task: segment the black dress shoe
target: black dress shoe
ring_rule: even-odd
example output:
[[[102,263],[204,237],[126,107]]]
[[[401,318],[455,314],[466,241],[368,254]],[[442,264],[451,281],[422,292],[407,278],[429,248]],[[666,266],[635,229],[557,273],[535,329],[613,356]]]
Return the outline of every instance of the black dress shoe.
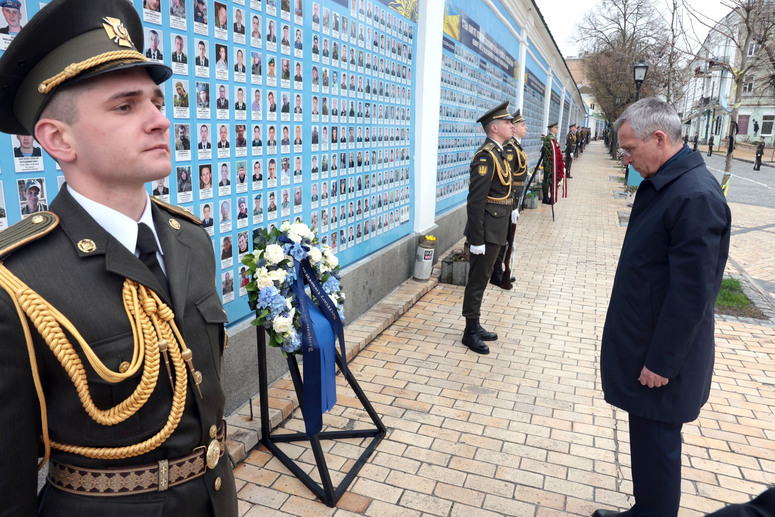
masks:
[[[502,272],[501,274],[497,274],[493,273],[491,277],[490,282],[492,284],[500,287],[501,283],[502,283]]]
[[[466,331],[463,336],[462,340],[463,344],[473,351],[480,354],[489,354],[489,348],[482,340],[477,330],[472,331]]]
[[[626,516],[631,515],[629,511],[620,512],[609,510],[602,509],[598,509],[593,513],[593,517],[607,517]]]

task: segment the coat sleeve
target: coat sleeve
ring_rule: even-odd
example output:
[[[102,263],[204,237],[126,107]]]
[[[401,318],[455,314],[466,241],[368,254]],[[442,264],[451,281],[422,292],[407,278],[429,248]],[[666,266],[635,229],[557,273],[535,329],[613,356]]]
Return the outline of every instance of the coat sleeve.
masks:
[[[692,346],[710,347],[708,353],[712,354],[713,344],[712,326],[715,303],[728,253],[730,216],[728,207],[723,201],[704,193],[698,193],[681,201],[676,202],[664,216],[669,236],[668,259],[669,281],[661,309],[657,315],[655,329],[645,360],[645,365],[649,370],[669,379],[678,374],[689,351]]]
[[[27,351],[26,342],[20,327],[18,315],[13,303],[4,291],[0,291],[0,402],[0,443],[7,444],[0,466],[0,499],[4,502],[0,507],[0,516],[7,517],[27,515],[35,515],[37,511],[37,468],[40,440],[40,413],[37,397],[32,379],[30,362]]]
[[[486,152],[481,152],[476,155],[470,165],[470,176],[469,191],[467,199],[467,215],[468,219],[467,228],[467,235],[470,245],[477,246],[485,244],[485,236],[484,219],[487,197],[492,179],[494,168],[492,156]]]

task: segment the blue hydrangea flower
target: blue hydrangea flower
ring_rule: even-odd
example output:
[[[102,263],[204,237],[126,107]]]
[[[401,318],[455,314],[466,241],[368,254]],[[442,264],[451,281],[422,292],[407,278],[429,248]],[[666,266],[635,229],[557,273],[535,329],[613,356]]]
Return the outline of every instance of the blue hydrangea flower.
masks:
[[[275,298],[280,294],[277,288],[273,286],[269,286],[264,288],[260,289],[258,299],[258,306],[262,308],[266,308],[271,306]]]
[[[324,291],[328,294],[332,294],[340,289],[340,282],[334,276],[330,276],[323,285]]]

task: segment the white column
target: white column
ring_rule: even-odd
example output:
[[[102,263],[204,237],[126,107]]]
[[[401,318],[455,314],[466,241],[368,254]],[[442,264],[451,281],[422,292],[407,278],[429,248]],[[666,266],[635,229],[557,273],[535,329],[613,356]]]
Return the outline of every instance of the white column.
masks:
[[[546,132],[548,131],[547,127],[550,121],[549,120],[551,97],[553,82],[553,75],[552,70],[550,67],[547,71],[547,78],[544,105],[543,122],[542,127],[542,131]],[[553,119],[551,122],[555,122]]]
[[[435,224],[436,200],[436,176],[437,168],[440,96],[442,60],[443,10],[437,4],[430,2],[420,2],[417,34],[419,35],[417,54],[418,58],[416,81],[417,81],[415,107],[414,206],[414,232],[423,233]]]
[[[527,39],[526,35],[527,29],[523,29],[522,36],[519,40],[519,58],[518,56],[519,63],[517,99],[517,107],[522,111],[524,100],[524,91],[526,67],[527,43]]]

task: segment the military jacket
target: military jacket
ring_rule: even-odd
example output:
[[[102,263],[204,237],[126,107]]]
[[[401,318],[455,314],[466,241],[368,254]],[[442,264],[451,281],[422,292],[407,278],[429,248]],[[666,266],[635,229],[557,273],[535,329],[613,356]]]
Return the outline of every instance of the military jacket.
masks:
[[[469,193],[467,199],[467,213],[468,217],[464,233],[470,245],[476,246],[488,243],[502,245],[506,244],[508,228],[513,202],[513,195],[511,169],[507,159],[507,152],[498,148],[494,141],[487,139],[483,145],[477,150],[470,164],[470,172]]]
[[[566,144],[565,151],[566,155],[568,155],[575,152],[575,149],[577,141],[577,134],[571,131],[569,131],[566,137]]]
[[[765,148],[765,142],[761,142],[761,141],[757,143],[756,155],[758,156],[762,156],[764,154]]]
[[[89,497],[71,494],[47,484],[37,498],[37,459],[41,454],[41,413],[33,380],[24,331],[14,303],[5,290],[0,290],[0,419],[0,441],[9,445],[0,468],[0,493],[4,502],[0,515],[29,516],[118,515],[125,517],[204,515],[235,517],[237,513],[234,481],[228,454],[223,455],[215,468],[199,477],[161,492],[113,497]],[[108,369],[119,372],[121,363],[132,360],[134,336],[122,299],[122,286],[128,278],[159,292],[164,291],[151,271],[91,217],[63,187],[49,207],[59,218],[59,224],[43,237],[28,242],[1,258],[6,268],[65,316]],[[202,374],[201,397],[189,380],[184,413],[176,429],[160,446],[138,456],[117,460],[95,459],[51,448],[51,459],[64,464],[97,469],[143,465],[180,458],[209,443],[211,426],[222,426],[225,398],[221,385],[221,358],[225,345],[224,323],[227,319],[217,291],[214,273],[215,259],[210,238],[194,217],[171,207],[154,203],[151,210],[163,252],[170,295],[158,294],[172,308],[176,324],[187,347],[193,352],[193,366]],[[155,435],[165,424],[171,412],[172,388],[163,365],[149,399],[126,421],[108,426],[97,423],[85,411],[70,377],[34,326],[29,325],[47,408],[48,429],[52,442],[101,448],[134,445]],[[86,359],[77,341],[66,332],[84,368],[90,395],[98,409],[108,410],[131,396],[143,372],[143,367],[132,377],[112,384],[102,378]]]
[[[504,145],[504,151],[508,158],[512,173],[512,193],[514,201],[513,205],[513,209],[517,209],[519,201],[523,191],[527,175],[527,156],[520,143],[515,137],[511,137]]]

